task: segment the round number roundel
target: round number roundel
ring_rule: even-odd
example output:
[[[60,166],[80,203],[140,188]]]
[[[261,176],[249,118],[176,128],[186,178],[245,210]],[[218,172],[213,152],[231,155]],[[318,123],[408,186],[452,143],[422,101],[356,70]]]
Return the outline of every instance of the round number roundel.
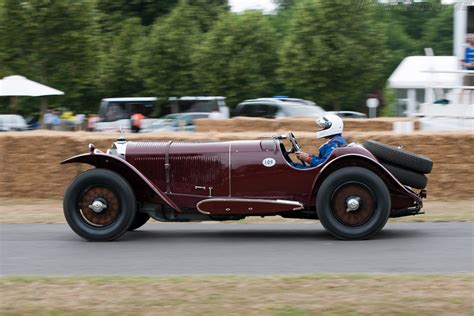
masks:
[[[262,162],[262,164],[266,167],[273,167],[276,163],[275,159],[271,158],[265,158]]]

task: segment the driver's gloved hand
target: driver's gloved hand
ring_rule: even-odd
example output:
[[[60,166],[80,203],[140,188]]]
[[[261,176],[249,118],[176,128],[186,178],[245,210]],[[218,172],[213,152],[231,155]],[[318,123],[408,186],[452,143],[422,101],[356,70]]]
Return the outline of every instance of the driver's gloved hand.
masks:
[[[306,162],[309,161],[310,157],[308,153],[304,152],[297,152],[296,155],[298,159]]]

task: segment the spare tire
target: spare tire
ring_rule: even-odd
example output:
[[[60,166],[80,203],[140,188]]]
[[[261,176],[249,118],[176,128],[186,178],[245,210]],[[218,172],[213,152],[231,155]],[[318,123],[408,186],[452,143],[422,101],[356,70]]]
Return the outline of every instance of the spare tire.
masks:
[[[410,170],[408,170],[383,162],[382,165],[389,170],[392,175],[403,184],[417,189],[423,189],[426,187],[428,179],[424,174],[417,173]]]
[[[431,172],[433,165],[432,160],[427,157],[408,151],[372,140],[368,140],[363,143],[363,147],[364,147],[369,151],[376,157],[383,161],[403,167],[411,170],[416,172],[425,174]]]

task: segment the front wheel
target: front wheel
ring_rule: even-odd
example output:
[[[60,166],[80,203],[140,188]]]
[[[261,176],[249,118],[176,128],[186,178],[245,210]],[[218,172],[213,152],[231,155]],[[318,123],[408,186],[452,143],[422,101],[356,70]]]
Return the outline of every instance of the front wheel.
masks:
[[[112,171],[105,169],[93,169],[83,173],[76,177],[70,185],[65,194],[63,205],[65,218],[72,230],[77,234],[87,240],[94,241],[108,241],[117,239],[127,231],[134,221],[136,210],[136,202],[134,193],[128,182],[120,175]]]
[[[137,229],[144,225],[146,223],[147,223],[150,218],[150,215],[143,213],[137,212],[134,220],[131,225],[128,229],[128,231],[132,231]]]
[[[390,213],[391,204],[389,191],[381,178],[371,171],[360,167],[348,167],[337,170],[326,178],[318,190],[316,202],[316,207],[318,216],[322,224],[327,231],[338,239],[369,239],[379,232],[385,225],[389,217]]]

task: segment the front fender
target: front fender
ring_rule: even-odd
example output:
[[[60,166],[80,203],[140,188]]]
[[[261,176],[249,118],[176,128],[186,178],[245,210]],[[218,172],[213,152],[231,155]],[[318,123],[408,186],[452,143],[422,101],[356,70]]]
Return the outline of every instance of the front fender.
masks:
[[[376,160],[365,155],[357,154],[346,154],[337,157],[331,160],[323,167],[314,181],[313,186],[313,191],[317,196],[317,191],[324,179],[337,169],[349,166],[357,166],[366,168],[374,172],[381,177],[386,184],[391,196],[392,211],[404,209],[415,206],[416,205],[421,207],[422,205],[421,197],[407,188],[402,184],[381,164]]]
[[[179,207],[159,188],[147,179],[141,172],[128,162],[118,157],[112,155],[96,152],[93,153],[83,154],[71,157],[61,162],[61,164],[80,163],[88,164],[96,167],[97,168],[102,168],[114,171],[123,176],[128,181],[150,189],[166,204],[177,211],[181,211]]]

